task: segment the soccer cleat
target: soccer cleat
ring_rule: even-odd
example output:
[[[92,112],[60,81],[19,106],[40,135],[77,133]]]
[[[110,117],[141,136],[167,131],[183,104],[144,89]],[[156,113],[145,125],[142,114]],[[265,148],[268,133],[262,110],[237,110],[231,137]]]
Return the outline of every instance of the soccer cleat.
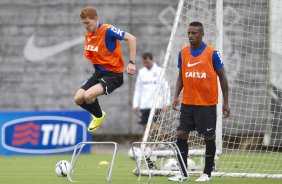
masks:
[[[178,182],[187,181],[188,179],[188,177],[183,176],[181,174],[177,175],[176,175],[167,179],[170,181],[173,181]]]
[[[195,180],[195,181],[199,182],[197,181],[201,182],[206,181],[210,181],[211,180],[211,176],[210,178],[207,174],[203,173],[199,178]]]
[[[96,118],[93,114],[92,116],[93,118],[88,127],[88,131],[91,132],[93,132],[97,130],[105,118],[106,114],[103,110],[102,113],[102,117],[98,118]]]

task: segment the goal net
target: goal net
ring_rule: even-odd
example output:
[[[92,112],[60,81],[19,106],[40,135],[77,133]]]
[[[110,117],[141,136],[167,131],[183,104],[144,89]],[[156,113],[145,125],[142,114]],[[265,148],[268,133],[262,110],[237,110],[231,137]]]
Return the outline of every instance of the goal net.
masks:
[[[216,138],[217,151],[216,164],[213,176],[222,176],[278,178],[282,178],[282,74],[282,0],[254,0],[250,1],[242,0],[180,0],[165,57],[162,73],[154,101],[154,106],[151,111],[146,130],[143,136],[143,142],[176,142],[176,129],[179,123],[179,112],[166,104],[166,100],[172,101],[175,89],[176,79],[179,73],[177,66],[178,54],[182,47],[188,44],[187,29],[190,22],[199,21],[203,23],[205,32],[204,42],[215,46],[221,52],[229,84],[229,104],[231,111],[231,116],[227,119],[222,119],[221,108],[222,100],[219,98]],[[203,171],[203,158],[205,151],[205,145],[202,137],[195,132],[191,132],[189,139],[189,152],[188,169],[190,173],[199,173]],[[155,170],[158,175],[171,175],[178,171],[176,166],[172,164],[170,150],[164,145],[158,144],[151,147],[151,155],[156,165]],[[153,113],[163,105],[161,112],[156,115]]]

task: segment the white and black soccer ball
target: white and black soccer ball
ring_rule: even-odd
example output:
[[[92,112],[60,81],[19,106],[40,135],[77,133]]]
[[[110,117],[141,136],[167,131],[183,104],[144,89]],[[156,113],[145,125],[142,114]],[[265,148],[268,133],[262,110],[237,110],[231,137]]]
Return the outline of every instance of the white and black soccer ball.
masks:
[[[174,158],[169,158],[171,159],[167,159],[164,164],[162,168],[164,170],[176,171],[179,170],[179,166],[177,160]]]
[[[191,171],[195,171],[196,169],[196,164],[194,160],[188,158],[187,160],[188,170]]]
[[[174,158],[169,158],[171,159],[167,159],[164,164],[162,168],[164,170],[177,171],[179,170],[179,166],[177,160]],[[196,168],[194,160],[187,158],[187,163],[189,172],[190,171],[194,171]]]
[[[55,172],[57,176],[62,177],[66,177],[68,173],[71,169],[71,165],[68,161],[64,160],[62,160],[58,162],[55,166]]]

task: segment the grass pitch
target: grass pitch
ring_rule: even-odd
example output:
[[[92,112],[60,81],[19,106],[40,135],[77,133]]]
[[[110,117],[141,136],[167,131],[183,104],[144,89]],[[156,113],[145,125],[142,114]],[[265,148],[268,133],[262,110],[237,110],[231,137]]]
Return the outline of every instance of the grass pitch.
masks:
[[[58,155],[54,156],[37,156],[15,157],[6,157],[0,156],[0,184],[66,184],[67,182],[65,178],[57,177],[54,171],[55,164],[60,160],[70,160],[72,155]],[[73,174],[73,180],[77,181],[81,184],[103,184],[107,183],[105,176],[108,168],[108,165],[99,165],[99,161],[105,160],[109,162],[111,161],[111,155],[109,154],[96,153],[94,154],[80,155]],[[143,176],[141,182],[137,182],[137,177],[131,172],[135,166],[135,162],[125,154],[117,154],[115,163],[112,174],[112,184],[129,184],[146,183],[148,176]],[[264,183],[278,184],[282,184],[282,179],[264,179],[242,178],[219,178],[215,177],[208,183],[215,184],[266,184]],[[162,177],[156,176],[152,178],[151,184],[170,184],[175,183],[167,181],[167,177]],[[194,181],[197,178],[193,177],[186,183],[199,183]]]

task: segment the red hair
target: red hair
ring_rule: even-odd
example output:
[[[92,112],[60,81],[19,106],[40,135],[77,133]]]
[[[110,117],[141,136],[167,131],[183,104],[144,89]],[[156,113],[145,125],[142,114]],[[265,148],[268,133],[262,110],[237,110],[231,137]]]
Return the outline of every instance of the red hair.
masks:
[[[80,13],[80,18],[83,19],[88,18],[93,19],[97,17],[98,17],[97,11],[94,7],[90,6],[83,8]]]

